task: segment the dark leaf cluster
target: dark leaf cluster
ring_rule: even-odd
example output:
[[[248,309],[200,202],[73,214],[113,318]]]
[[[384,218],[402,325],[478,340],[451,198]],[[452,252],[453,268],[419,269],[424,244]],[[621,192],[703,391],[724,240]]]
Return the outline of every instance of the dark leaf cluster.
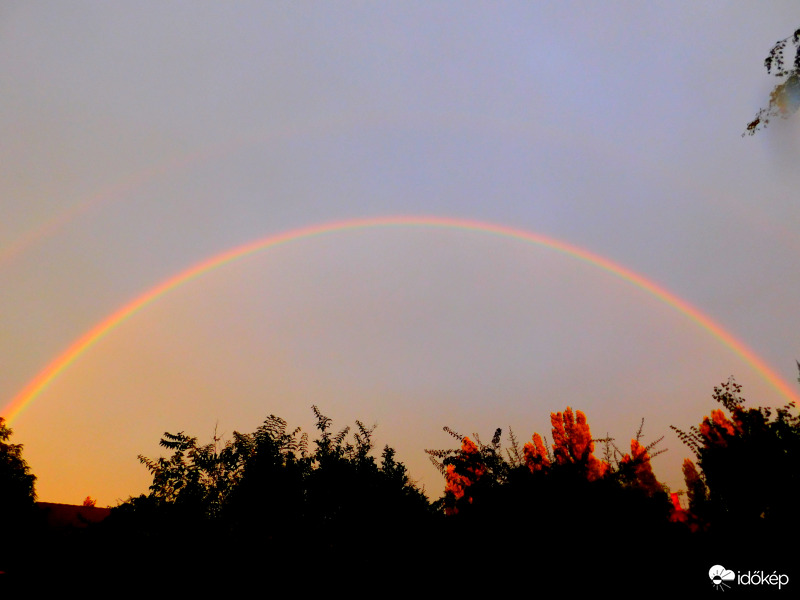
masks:
[[[800,106],[800,28],[792,35],[776,42],[763,62],[768,73],[777,77],[785,78],[783,82],[775,86],[770,95],[769,102],[767,106],[759,110],[755,117],[747,126],[742,136],[749,135],[754,135],[756,131],[767,126],[771,119],[776,117],[787,118],[797,111]],[[787,52],[795,53],[790,63],[792,67],[787,67]],[[790,44],[795,48],[792,52],[788,48]]]

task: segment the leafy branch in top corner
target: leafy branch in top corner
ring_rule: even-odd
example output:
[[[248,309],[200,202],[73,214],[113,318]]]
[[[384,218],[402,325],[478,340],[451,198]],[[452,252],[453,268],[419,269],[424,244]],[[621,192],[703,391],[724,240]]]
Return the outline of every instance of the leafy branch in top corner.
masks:
[[[779,41],[775,44],[764,62],[767,72],[777,77],[786,78],[783,82],[777,85],[770,94],[768,106],[759,110],[754,119],[747,126],[742,136],[753,135],[761,128],[765,128],[771,119],[775,117],[787,118],[800,108],[800,28],[790,36]],[[795,47],[793,59],[791,63],[791,67],[787,67],[786,60],[787,47],[790,43]]]

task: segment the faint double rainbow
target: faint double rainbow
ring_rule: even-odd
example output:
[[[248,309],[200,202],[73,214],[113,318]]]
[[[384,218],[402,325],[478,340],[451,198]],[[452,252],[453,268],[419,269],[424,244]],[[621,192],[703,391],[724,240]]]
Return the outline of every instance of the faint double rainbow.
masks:
[[[374,227],[408,227],[457,229],[509,238],[546,247],[597,267],[632,284],[662,301],[688,317],[737,354],[788,400],[798,402],[800,396],[759,357],[743,343],[695,307],[645,277],[594,253],[562,241],[531,232],[497,224],[465,219],[430,216],[387,216],[389,217],[363,218],[332,222],[296,229],[259,239],[213,256],[169,278],[118,309],[96,325],[74,342],[20,391],[2,411],[10,423],[53,382],[66,369],[100,340],[129,318],[170,291],[217,268],[254,253],[286,243],[302,240],[314,236]]]

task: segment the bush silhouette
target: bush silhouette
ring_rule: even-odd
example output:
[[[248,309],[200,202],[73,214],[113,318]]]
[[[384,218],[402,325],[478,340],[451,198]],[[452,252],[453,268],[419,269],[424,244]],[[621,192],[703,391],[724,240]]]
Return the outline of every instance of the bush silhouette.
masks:
[[[212,543],[226,545],[229,549],[222,561],[240,568],[266,560],[274,564],[285,564],[313,547],[325,552],[335,564],[355,552],[362,552],[367,542],[372,552],[390,552],[397,555],[412,545],[411,539],[434,516],[426,496],[410,481],[405,466],[395,459],[395,451],[386,445],[379,461],[373,456],[372,429],[357,420],[354,432],[348,427],[332,435],[331,420],[313,406],[319,434],[311,451],[307,436],[298,429],[288,432],[285,421],[271,414],[255,432],[248,434],[234,433],[233,439],[224,443],[218,438],[203,447],[185,433],[165,433],[160,445],[172,451],[172,456],[153,459],[140,456],[140,460],[154,475],[149,495],[132,498],[112,511],[107,528],[128,537],[132,547],[140,548],[155,541],[160,546],[167,546],[170,540],[179,539],[187,546]]]
[[[695,454],[700,474],[689,460],[684,467],[687,486],[690,490],[691,510],[719,529],[753,534],[797,531],[794,502],[800,493],[800,473],[797,468],[800,457],[800,420],[792,403],[777,409],[764,407],[746,408],[740,385],[731,379],[714,389],[714,400],[722,405],[723,409],[714,409],[701,423],[687,432],[672,427]]]

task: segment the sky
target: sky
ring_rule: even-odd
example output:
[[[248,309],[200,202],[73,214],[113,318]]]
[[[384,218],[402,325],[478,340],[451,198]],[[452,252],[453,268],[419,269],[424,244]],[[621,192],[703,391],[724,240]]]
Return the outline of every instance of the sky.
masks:
[[[149,475],[136,456],[157,457],[162,433],[183,431],[203,441],[254,430],[272,413],[313,434],[313,404],[340,429],[358,420],[376,426],[377,449],[389,443],[431,499],[443,493],[443,481],[423,451],[455,445],[442,426],[489,441],[498,426],[526,442],[535,431],[550,437],[549,413],[571,407],[585,412],[595,437],[610,435],[624,452],[644,419],[643,440],[669,450],[654,459],[654,471],[673,490],[681,489],[680,463],[691,454],[668,426],[687,429],[711,412],[713,387],[734,375],[750,405],[781,406],[800,392],[795,361],[800,355],[799,202],[800,118],[774,121],[753,137],[740,137],[778,81],[762,65],[772,45],[800,26],[797,2],[385,2],[290,3],[286,2],[8,2],[0,3],[0,415],[12,415],[13,442],[22,443],[42,501],[79,503],[89,494],[105,507],[147,491]],[[180,275],[238,248],[251,248],[181,281]],[[753,361],[761,361],[791,391],[782,393]],[[40,377],[48,379],[19,409],[19,398]]]

